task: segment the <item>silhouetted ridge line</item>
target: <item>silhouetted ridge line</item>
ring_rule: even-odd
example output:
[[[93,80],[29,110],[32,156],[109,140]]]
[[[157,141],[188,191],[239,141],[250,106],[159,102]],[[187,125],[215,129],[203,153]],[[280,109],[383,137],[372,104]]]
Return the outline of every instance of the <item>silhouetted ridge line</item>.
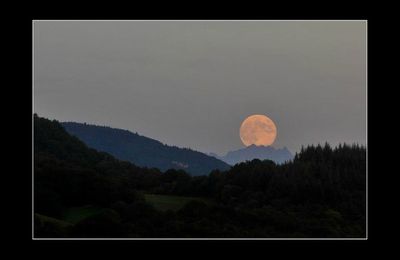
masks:
[[[186,148],[181,148],[174,146],[165,145],[158,141],[126,130],[102,126],[72,122],[63,122],[62,124],[67,132],[77,137],[90,147],[100,151],[109,153],[119,159],[129,161],[139,166],[146,167],[154,167],[164,171],[168,169],[182,169],[194,175],[202,175],[207,174],[213,170],[217,169],[222,170],[227,170],[231,167],[224,162],[211,156]]]
[[[281,149],[277,149],[271,146],[257,146],[253,144],[247,147],[233,151],[229,151],[226,155],[222,156],[217,156],[215,157],[231,165],[233,165],[242,162],[249,161],[255,159],[266,160],[266,159],[274,161],[276,163],[280,164],[293,159],[293,156],[287,148],[285,147]],[[215,156],[215,154],[212,155]]]

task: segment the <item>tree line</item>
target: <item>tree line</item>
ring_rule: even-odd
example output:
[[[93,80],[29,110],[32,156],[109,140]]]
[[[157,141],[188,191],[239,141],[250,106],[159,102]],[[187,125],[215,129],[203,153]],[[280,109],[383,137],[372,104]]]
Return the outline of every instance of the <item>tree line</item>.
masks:
[[[66,209],[79,206],[92,205],[103,208],[101,212],[85,219],[74,225],[64,228],[44,221],[35,215],[35,236],[40,237],[365,237],[366,195],[366,150],[364,146],[343,144],[333,148],[328,144],[304,147],[290,162],[278,165],[268,160],[254,160],[238,164],[226,171],[215,170],[205,176],[192,176],[182,170],[171,169],[164,172],[154,168],[137,167],[131,163],[118,160],[106,153],[102,153],[89,148],[78,139],[68,134],[59,122],[46,119],[34,115],[34,208],[36,213],[60,220]],[[195,201],[190,202],[178,211],[159,211],[145,201],[143,193],[149,193],[184,196],[205,197],[215,202],[211,204]]]

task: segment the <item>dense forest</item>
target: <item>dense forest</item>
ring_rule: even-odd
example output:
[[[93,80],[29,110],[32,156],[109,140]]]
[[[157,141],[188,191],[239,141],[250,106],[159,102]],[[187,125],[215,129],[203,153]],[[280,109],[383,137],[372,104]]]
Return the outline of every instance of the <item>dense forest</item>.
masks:
[[[131,162],[140,167],[153,167],[165,171],[169,169],[182,169],[192,175],[204,175],[215,169],[224,170],[228,170],[231,166],[216,158],[197,151],[192,150],[188,148],[181,148],[174,146],[168,146],[156,140],[125,130],[102,126],[88,124],[84,123],[68,122],[63,122],[62,125],[68,133],[79,138],[83,142],[90,147],[100,151],[106,152],[118,159]]]
[[[195,237],[251,237],[309,237],[313,238],[340,237],[366,237],[366,147],[345,144],[332,148],[328,144],[304,147],[290,162],[280,165],[268,160],[254,160],[238,164],[226,171],[215,170],[204,176],[192,176],[182,170],[170,169],[163,172],[154,168],[139,167],[129,162],[118,160],[106,153],[89,148],[77,138],[68,134],[60,123],[34,115],[34,233],[36,237]],[[145,199],[146,194],[170,195],[201,198],[205,200],[191,200],[178,210],[159,210]],[[74,223],[65,220],[65,214],[75,208],[89,206],[98,210]]]

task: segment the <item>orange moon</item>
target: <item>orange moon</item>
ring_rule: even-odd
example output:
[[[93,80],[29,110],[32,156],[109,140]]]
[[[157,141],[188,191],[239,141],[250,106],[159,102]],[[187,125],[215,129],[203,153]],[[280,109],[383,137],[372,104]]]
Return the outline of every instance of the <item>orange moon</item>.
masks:
[[[253,144],[259,146],[261,145],[266,146],[273,144],[276,138],[277,134],[277,129],[275,123],[268,117],[264,115],[251,115],[244,120],[241,125],[240,130],[240,137],[244,145],[249,146]]]

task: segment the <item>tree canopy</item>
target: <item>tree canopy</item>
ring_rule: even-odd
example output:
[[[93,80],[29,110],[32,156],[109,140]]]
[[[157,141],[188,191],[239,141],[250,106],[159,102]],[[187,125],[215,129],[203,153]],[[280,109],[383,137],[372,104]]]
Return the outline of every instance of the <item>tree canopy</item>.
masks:
[[[205,176],[191,176],[183,170],[172,169],[161,171],[155,168],[139,167],[129,162],[117,160],[109,154],[91,149],[78,139],[68,134],[60,123],[34,115],[34,187],[35,237],[365,237],[366,215],[366,150],[364,146],[344,144],[332,149],[329,144],[304,147],[292,161],[278,165],[268,160],[253,160],[238,164],[225,171],[214,170]],[[159,211],[143,198],[145,193],[208,198],[214,202],[210,204],[193,200],[177,211]],[[62,222],[64,213],[68,208],[90,205],[103,209],[75,224]]]

